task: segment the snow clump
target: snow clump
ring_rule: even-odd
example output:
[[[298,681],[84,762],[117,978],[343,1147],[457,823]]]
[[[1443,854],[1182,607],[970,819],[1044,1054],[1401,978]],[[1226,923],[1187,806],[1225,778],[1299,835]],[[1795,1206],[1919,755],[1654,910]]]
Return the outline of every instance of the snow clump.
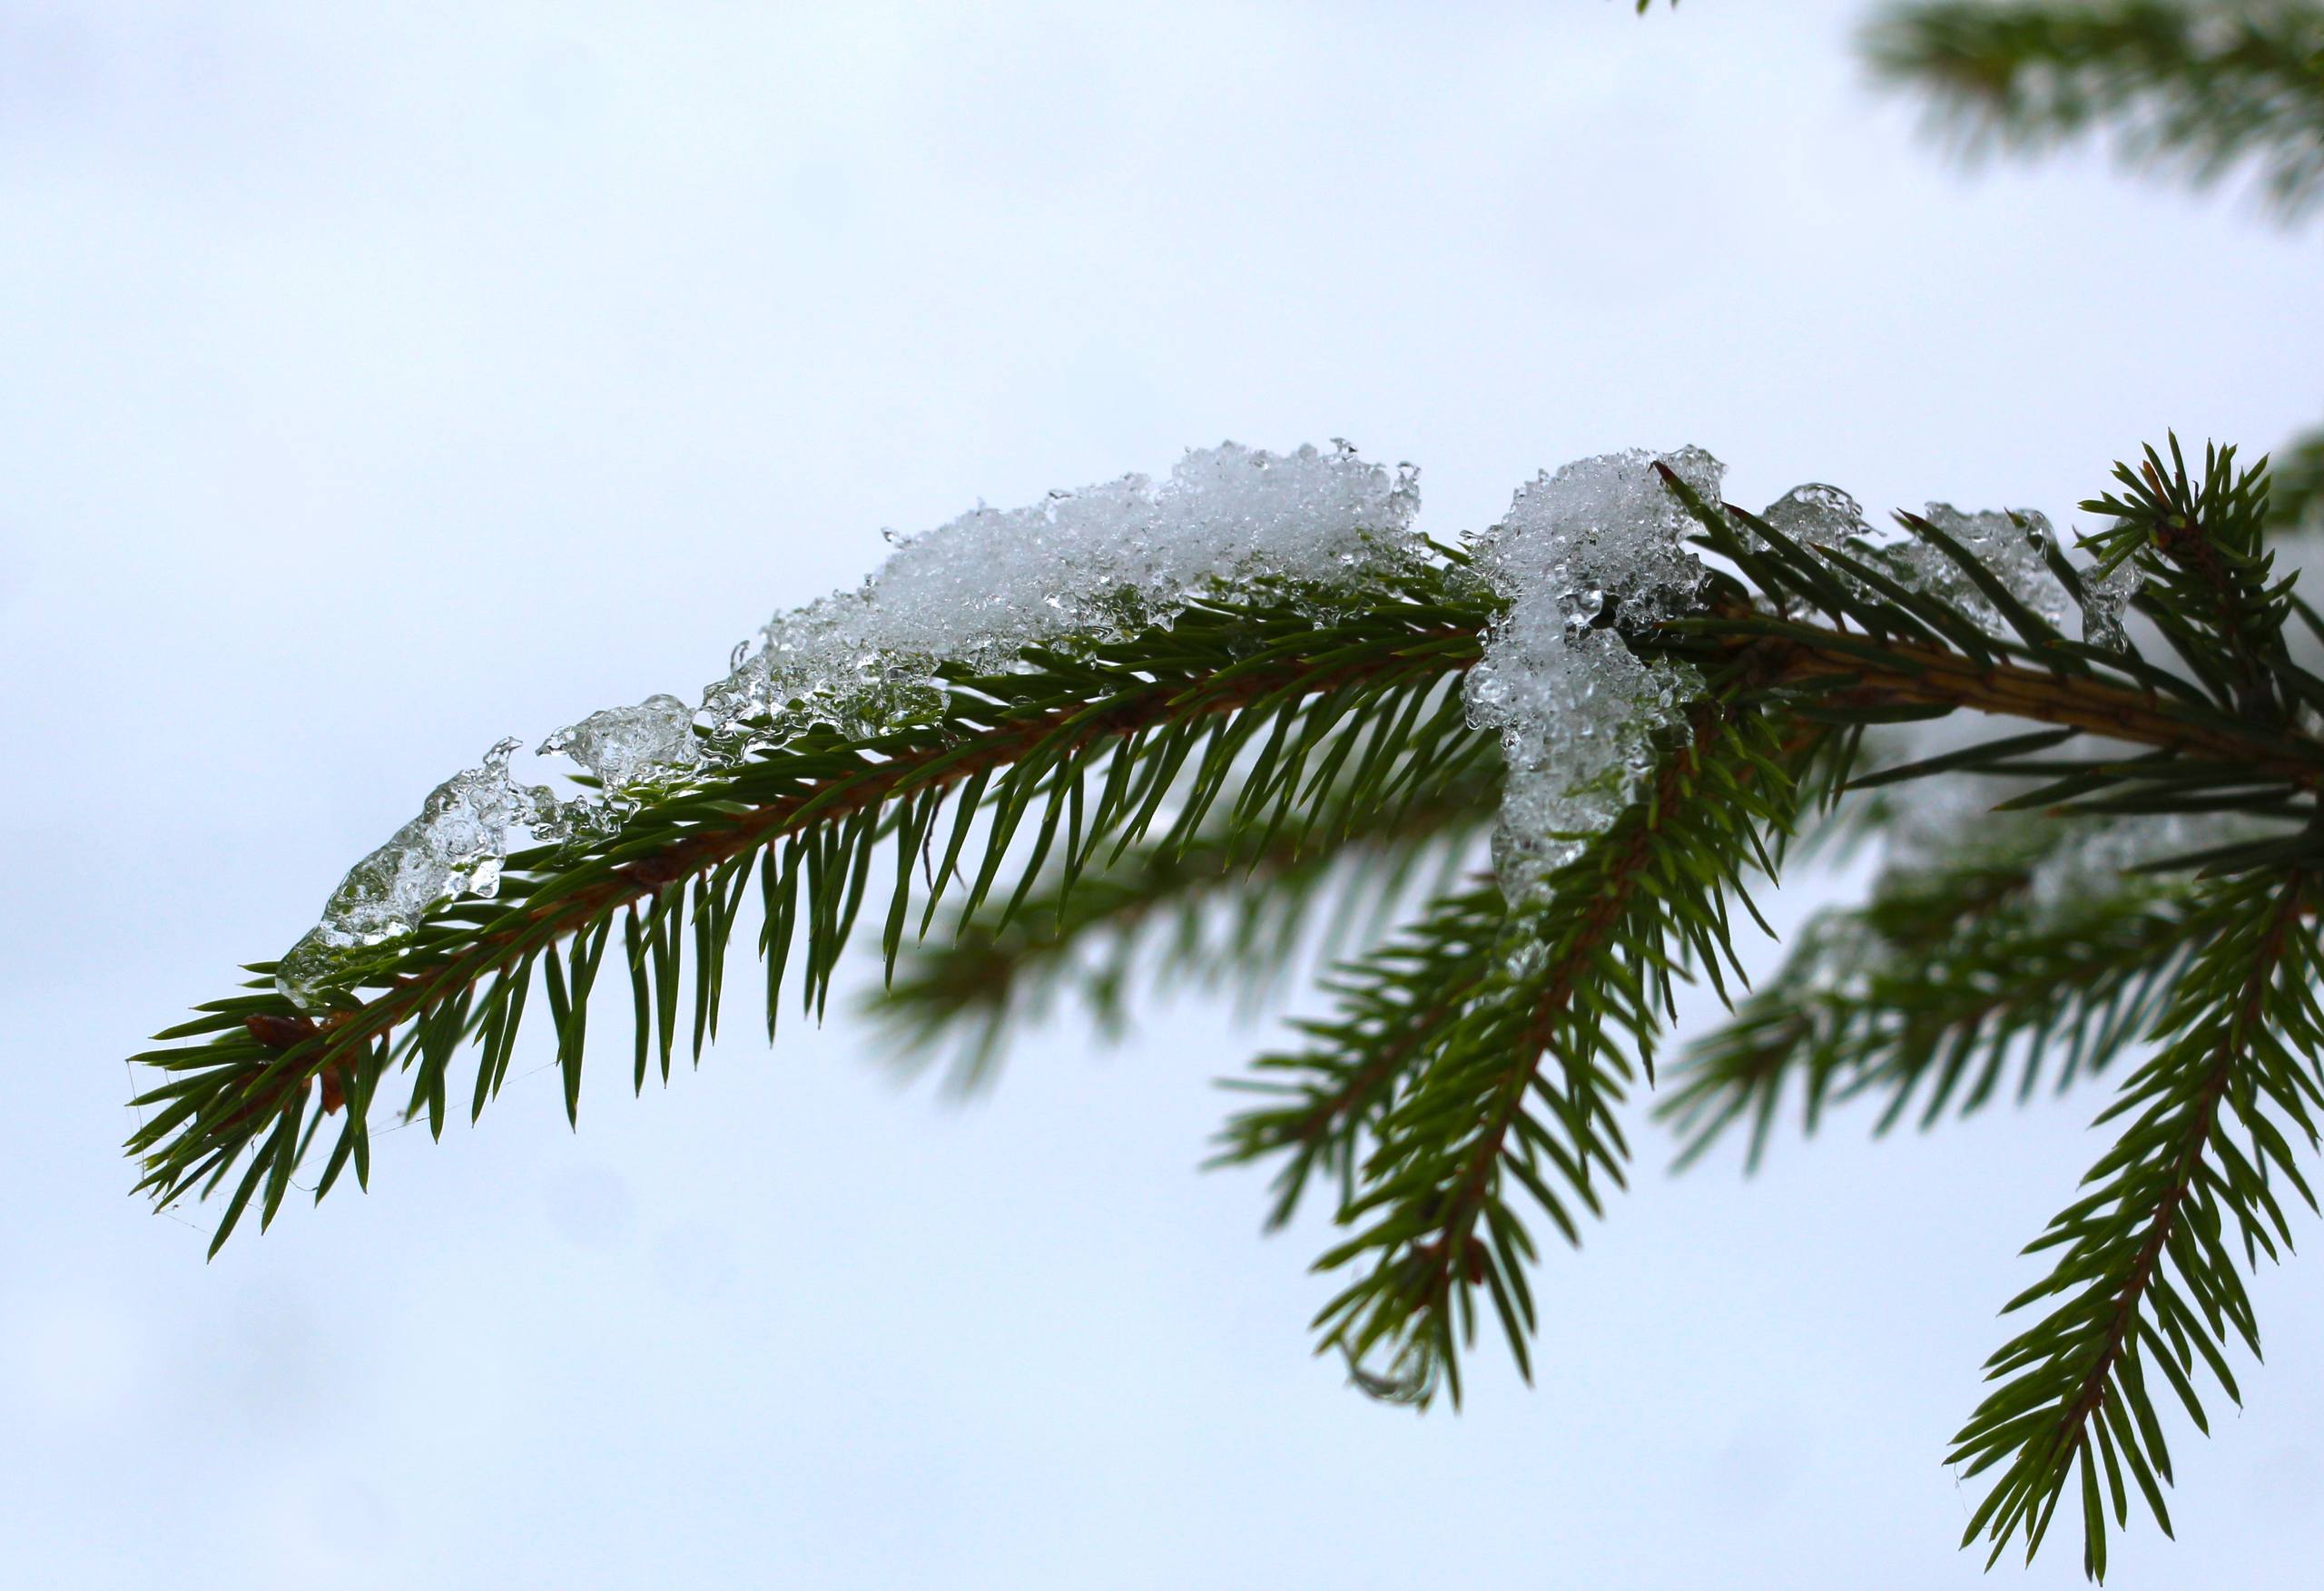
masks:
[[[950,663],[989,673],[1016,668],[1026,646],[1098,643],[1167,620],[1204,594],[1265,589],[1329,616],[1322,587],[1355,601],[1369,582],[1414,566],[1423,547],[1409,528],[1418,506],[1417,471],[1368,463],[1345,441],[1279,455],[1231,443],[1187,453],[1162,482],[1137,474],[1012,509],[977,508],[921,535],[897,537],[887,563],[862,585],[771,620],[757,651],[741,645],[696,709],[668,694],[595,712],[547,737],[539,752],[569,755],[599,786],[566,800],[509,776],[512,739],[435,790],[417,816],[347,874],[312,928],[278,964],[277,987],[305,1009],[321,1004],[324,986],[373,961],[447,899],[494,895],[515,830],[542,840],[587,842],[616,831],[645,793],[729,767],[820,719],[859,735],[935,720],[944,705],[937,671]]]
[[[1684,665],[1642,662],[1624,644],[1614,625],[1646,624],[1685,613],[1699,595],[1707,571],[1683,544],[1695,522],[1654,467],[1666,466],[1708,503],[1719,503],[1724,466],[1691,446],[1665,456],[1633,450],[1581,459],[1520,488],[1504,520],[1472,542],[1472,569],[1510,605],[1487,636],[1483,657],[1464,683],[1464,704],[1472,726],[1499,735],[1507,772],[1492,856],[1502,890],[1512,902],[1533,897],[1630,800],[1649,763],[1652,735],[1678,721],[1701,688],[1699,677]]]

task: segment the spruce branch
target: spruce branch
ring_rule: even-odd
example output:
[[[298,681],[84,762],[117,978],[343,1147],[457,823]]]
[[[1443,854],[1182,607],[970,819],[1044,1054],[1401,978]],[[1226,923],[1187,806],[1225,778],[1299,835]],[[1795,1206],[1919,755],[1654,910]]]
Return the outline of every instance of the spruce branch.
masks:
[[[1319,1173],[1337,1183],[1337,1209],[1345,1210],[1356,1198],[1357,1178],[1385,1114],[1457,1022],[1502,953],[1508,908],[1496,883],[1482,878],[1465,889],[1442,896],[1403,932],[1338,969],[1321,985],[1339,1005],[1334,1018],[1298,1020],[1293,1026],[1313,1042],[1305,1051],[1265,1055],[1253,1063],[1251,1076],[1224,1079],[1221,1085],[1276,1101],[1237,1115],[1222,1130],[1214,1165],[1246,1164],[1282,1154],[1267,1223],[1272,1230],[1286,1224]]]
[[[2233,448],[2207,448],[2201,478],[2192,478],[2175,437],[2168,463],[2151,447],[2137,467],[2118,464],[2114,475],[2128,495],[2108,494],[2083,505],[2115,523],[2088,541],[2102,569],[2136,558],[2148,587],[2137,604],[2210,688],[2221,707],[2259,726],[2290,722],[2298,707],[2324,708],[2324,682],[2291,662],[2284,633],[2292,614],[2291,578],[2273,579],[2274,555],[2265,545],[2271,487],[2265,464],[2238,471]]]
[[[1740,989],[1730,915],[1755,916],[1745,876],[1775,873],[1790,836],[1933,776],[1998,781],[2012,827],[2200,815],[2239,825],[2224,842],[2152,859],[2057,918],[2028,914],[2026,860],[1968,855],[1827,927],[1683,1075],[1673,1109],[1700,1142],[1804,1076],[1810,1100],[1885,1091],[1891,1115],[1980,1105],[2022,1056],[2021,1085],[2097,1070],[2142,1031],[2161,1046],[2117,1108],[2144,1113],[2048,1239],[2065,1262],[2033,1298],[2072,1296],[1994,1361],[2005,1382],[1956,1445],[1974,1469],[2009,1462],[1978,1528],[2037,1543],[2074,1462],[2123,1509],[2119,1470],[2169,1475],[2139,1378],[2150,1361],[2179,1387],[2197,1354],[2227,1383],[2222,1343],[2256,1335],[2221,1234],[2230,1213],[2249,1260],[2289,1239],[2270,1188],[2299,1182],[2279,1117],[2313,1137],[2316,934],[2324,684],[2290,655],[2290,624],[2324,631],[2265,546],[2270,481],[2216,448],[2194,469],[2175,446],[2120,471],[2081,570],[2022,519],[1902,516],[1915,546],[1876,545],[1857,517],[1825,514],[1799,535],[1662,475],[1718,567],[1702,579],[1658,543],[1680,612],[1641,585],[1576,604],[1546,667],[1630,653],[1613,680],[1688,683],[1689,704],[1640,746],[1610,805],[1549,873],[1456,890],[1333,979],[1341,1007],[1250,1080],[1265,1099],[1228,1125],[1221,1161],[1277,1160],[1275,1220],[1328,1179],[1347,1235],[1318,1265],[1350,1276],[1315,1323],[1365,1389],[1420,1403],[1462,1396],[1461,1359],[1488,1306],[1529,1376],[1536,1217],[1571,1241],[1626,1174],[1623,1100],[1653,1056],[1682,978]],[[749,759],[642,795],[613,829],[508,858],[498,898],[451,899],[300,1009],[260,976],[136,1058],[162,1075],[130,1146],[156,1200],[226,1192],[212,1252],[251,1207],[270,1223],[330,1117],[342,1116],[314,1194],[369,1173],[369,1123],[389,1072],[409,1084],[403,1114],[442,1130],[456,1055],[472,1052],[471,1120],[502,1087],[525,1016],[547,1011],[567,1116],[576,1115],[593,997],[609,959],[630,981],[633,1087],[716,1036],[729,948],[755,883],[770,1036],[793,969],[796,1002],[819,1014],[860,920],[874,924],[890,974],[950,901],[960,942],[911,953],[900,987],[931,1025],[979,1009],[960,989],[980,966],[1036,988],[1082,948],[1196,920],[1224,879],[1296,918],[1336,869],[1468,834],[1495,781],[1493,742],[1469,723],[1462,685],[1515,610],[1452,551],[1335,589],[1221,586],[1159,624],[1023,648],[1016,673],[948,664],[900,727],[762,726]],[[1865,771],[1864,737],[1964,711],[2006,722],[1994,738]],[[2056,597],[2113,601],[2127,568],[2163,656],[2114,629],[2068,641]],[[1833,937],[1886,948],[1827,988]],[[2105,1550],[2094,1514],[2084,1535],[2094,1571]],[[2030,545],[2056,582],[2027,581]]]
[[[1345,832],[1354,812],[1394,801],[1469,731],[1440,685],[1478,657],[1491,604],[1451,578],[1458,565],[1423,569],[1343,624],[1319,628],[1307,610],[1257,600],[1198,606],[1167,628],[1081,655],[1031,649],[1026,673],[980,677],[950,669],[943,712],[933,724],[853,740],[826,727],[808,731],[724,776],[648,802],[616,832],[569,854],[547,849],[513,857],[499,898],[449,905],[314,1022],[259,983],[162,1036],[209,1042],[139,1056],[173,1077],[139,1100],[158,1111],[131,1141],[157,1201],[213,1187],[248,1150],[259,1149],[226,1212],[235,1219],[263,1181],[265,1222],[333,1098],[320,1098],[302,1132],[271,1127],[306,1114],[315,1080],[339,1102],[364,1099],[391,1066],[412,1072],[411,1105],[440,1133],[452,1053],[473,1040],[482,1051],[470,1115],[497,1091],[537,977],[555,1027],[569,1112],[576,1108],[588,1000],[617,916],[639,1023],[634,1081],[643,1086],[650,1028],[667,1074],[691,938],[694,1053],[716,1031],[725,947],[754,864],[761,882],[770,1025],[795,938],[803,956],[803,998],[818,1010],[866,897],[875,851],[895,856],[881,947],[891,963],[910,927],[915,866],[934,852],[943,806],[953,804],[950,839],[928,895],[954,887],[972,823],[981,822],[982,859],[963,899],[973,914],[1000,879],[1019,827],[1036,809],[1032,854],[1000,915],[1005,924],[1054,854],[1068,887],[1110,840],[1116,854],[1145,837],[1167,799],[1179,803],[1163,842],[1183,848],[1223,794],[1236,820],[1304,837]],[[1632,638],[1631,645],[1733,677],[1805,717],[1855,726],[1962,708],[2034,720],[2156,748],[2150,763],[2094,765],[2082,784],[2185,797],[2231,782],[2241,799],[2301,797],[2324,777],[2324,748],[2298,730],[2256,730],[2211,692],[2138,658],[2062,642],[2021,614],[2014,642],[1925,623],[1929,602],[1840,580],[1845,555],[1800,547],[1751,515],[1695,501],[1706,535],[1759,590],[1726,581],[1704,618],[1670,621]],[[369,1141],[361,1113],[350,1111],[319,1193],[350,1163],[368,1184]],[[2251,865],[2305,853],[2298,839],[2251,850]],[[1820,607],[1828,624],[1768,616]]]
[[[276,1120],[297,1122],[318,1075],[375,1080],[394,1061],[415,1066],[414,1103],[441,1133],[445,1067],[464,1040],[482,1049],[472,1115],[497,1089],[537,970],[544,982],[572,1112],[579,1076],[588,993],[619,916],[638,1018],[637,1084],[642,1086],[649,1032],[657,1035],[666,1076],[689,939],[694,955],[694,1053],[714,1033],[724,955],[753,863],[762,879],[769,1026],[796,943],[809,1009],[819,1008],[867,895],[875,852],[894,856],[882,947],[891,959],[901,946],[922,858],[945,846],[926,895],[958,888],[972,913],[996,887],[1021,823],[1039,807],[1025,887],[1054,854],[1066,877],[1148,836],[1183,845],[1229,786],[1241,809],[1291,837],[1331,835],[1356,810],[1393,803],[1468,729],[1433,686],[1474,658],[1483,612],[1448,594],[1437,570],[1336,627],[1287,604],[1199,605],[1167,629],[1083,659],[1029,653],[1033,672],[993,678],[950,673],[945,714],[933,725],[853,741],[822,727],[719,779],[647,805],[616,834],[572,859],[547,850],[513,857],[497,900],[466,900],[437,914],[398,956],[318,1023],[266,989],[202,1007],[205,1015],[161,1036],[209,1042],[136,1057],[177,1075],[138,1101],[159,1110],[130,1141],[147,1166],[140,1186],[162,1203],[216,1183]],[[262,1224],[320,1120],[320,1110],[304,1131],[268,1131],[221,1223],[213,1252],[263,1179]],[[366,1181],[369,1143],[361,1113],[351,1111],[318,1197],[350,1159]],[[983,852],[971,882],[960,866],[974,820]],[[948,799],[954,808],[948,842],[937,821]],[[1155,830],[1167,799],[1176,800],[1176,819]]]
[[[1487,1291],[1515,1360],[1528,1378],[1535,1308],[1523,1271],[1537,1251],[1512,1199],[1520,1189],[1570,1242],[1580,1241],[1574,1210],[1600,1211],[1599,1179],[1620,1187],[1629,1148],[1614,1114],[1640,1065],[1648,1070],[1676,980],[1698,970],[1719,985],[1734,962],[1727,901],[1745,896],[1740,871],[1753,863],[1772,871],[1765,842],[1788,826],[1794,786],[1785,748],[1763,714],[1736,710],[1714,695],[1664,741],[1645,790],[1611,829],[1552,876],[1545,901],[1517,903],[1487,937],[1494,891],[1459,897],[1431,916],[1416,964],[1403,947],[1353,989],[1318,1051],[1275,1068],[1305,1074],[1300,1107],[1246,1117],[1229,1129],[1229,1159],[1288,1148],[1294,1156],[1279,1182],[1278,1215],[1295,1196],[1327,1129],[1395,1094],[1369,1123],[1373,1143],[1337,1219],[1356,1231],[1316,1262],[1319,1270],[1367,1266],[1317,1316],[1322,1348],[1342,1351],[1356,1381],[1375,1394],[1426,1406],[1441,1388],[1460,1401],[1460,1350],[1474,1341],[1478,1290]]]
[[[1963,1539],[1990,1538],[1994,1557],[2021,1534],[2030,1559],[2078,1470],[2087,1569],[2103,1577],[2109,1498],[2116,1526],[2127,1523],[2126,1469],[2167,1533],[2170,1520],[2160,1488],[2172,1474],[2148,1370],[2168,1382],[2200,1429],[2209,1426],[2191,1379],[2199,1359],[2230,1398],[2240,1398],[2225,1353],[2234,1341],[2259,1353],[2259,1331],[2230,1243],[2240,1244],[2247,1266],[2292,1242],[2277,1190],[2286,1185],[2316,1206],[2280,1122],[2317,1146],[2311,1109],[2324,1105],[2324,1021],[2312,987],[2324,965],[2313,921],[2319,885],[2309,870],[2226,879],[2208,889],[2190,930],[2200,948],[2155,1030],[2161,1050],[2137,1071],[2100,1120],[2129,1119],[2122,1136],[2083,1181],[2090,1191],[2057,1217],[2028,1252],[2059,1251],[2052,1273],[2009,1302],[2008,1312],[2046,1303],[2050,1312],[2003,1347],[1987,1364],[1995,1389],[1955,1438],[1951,1459],[1971,1475],[2000,1468]]]
[[[2287,217],[2303,213],[2324,189],[2324,9],[2306,0],[2260,0],[2246,4],[2192,3],[2189,0],[2031,0],[1998,5],[1968,0],[1917,0],[1886,8],[1866,34],[1866,54],[1881,77],[1926,97],[1935,120],[1973,154],[1993,145],[2036,150],[2109,129],[2122,154],[2136,163],[2181,171],[2201,185],[2242,165],[2255,166],[2269,202]]]

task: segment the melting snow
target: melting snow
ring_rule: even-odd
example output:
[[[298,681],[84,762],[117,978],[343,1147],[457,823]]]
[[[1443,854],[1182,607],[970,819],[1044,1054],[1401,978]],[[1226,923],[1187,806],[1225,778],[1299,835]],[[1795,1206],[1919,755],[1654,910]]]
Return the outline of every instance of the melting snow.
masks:
[[[1966,514],[1941,502],[1926,505],[1923,518],[1984,563],[2017,601],[2055,629],[2064,621],[2069,598],[2043,555],[2053,535],[2047,518],[2038,513],[1990,511]],[[2016,632],[1983,591],[1943,549],[1925,541],[1877,549],[1876,555],[1906,587],[1923,592],[1969,617],[1980,629],[1997,638],[2016,638]]]
[[[415,819],[350,871],[278,969],[278,987],[302,1007],[370,949],[408,935],[430,908],[457,895],[492,895],[517,826],[543,840],[586,839],[611,831],[636,804],[638,792],[738,762],[754,747],[823,718],[860,733],[933,718],[943,705],[935,673],[947,662],[990,673],[1011,669],[1027,645],[1098,643],[1167,619],[1208,590],[1267,584],[1303,601],[1300,588],[1329,587],[1349,599],[1370,579],[1413,566],[1422,552],[1409,527],[1418,505],[1416,471],[1367,463],[1345,442],[1279,455],[1231,444],[1188,453],[1162,482],[1136,474],[1011,510],[980,507],[921,535],[891,538],[897,550],[864,585],[772,620],[756,653],[742,646],[696,710],[669,694],[596,712],[547,737],[540,751],[566,753],[599,781],[600,791],[559,802],[545,787],[517,785],[507,771],[513,739],[436,790]]]
[[[699,760],[693,728],[694,710],[675,696],[655,693],[635,706],[604,709],[549,735],[537,750],[539,754],[567,753],[608,791],[622,791],[650,777],[655,770],[685,768]]]
[[[518,785],[507,772],[508,759],[522,742],[509,738],[491,748],[481,765],[458,772],[429,792],[420,813],[349,871],[326,903],[320,920],[281,959],[277,987],[300,1005],[312,1007],[317,987],[346,966],[353,955],[410,933],[428,908],[458,894],[489,897],[497,892],[512,826],[548,820],[557,803],[546,787]]]
[[[1648,764],[1652,732],[1675,721],[1700,687],[1690,669],[1638,660],[1611,626],[1672,616],[1692,606],[1707,574],[1683,543],[1695,523],[1653,468],[1662,462],[1708,502],[1718,503],[1724,466],[1706,452],[1690,447],[1665,456],[1636,450],[1579,460],[1518,490],[1505,519],[1472,543],[1473,567],[1509,604],[1463,687],[1469,722],[1500,737],[1508,772],[1492,853],[1502,890],[1513,902],[1533,895],[1625,806]]]
[[[1161,483],[1136,474],[1015,509],[978,508],[921,535],[895,537],[896,550],[864,585],[773,620],[756,653],[738,656],[728,676],[709,687],[704,702],[713,743],[722,743],[763,714],[782,729],[824,716],[852,731],[875,732],[937,712],[936,664],[950,660],[989,673],[1013,668],[1023,647],[1066,640],[1106,641],[1167,618],[1213,583],[1269,580],[1345,588],[1354,577],[1408,565],[1418,551],[1408,527],[1419,503],[1415,471],[1365,463],[1347,443],[1278,455],[1230,444],[1188,454]]]
[[[2083,593],[2082,604],[2083,638],[2088,643],[2114,651],[2122,651],[2130,645],[2122,622],[2123,612],[2143,588],[2143,579],[2133,560],[2126,559],[2102,576],[2093,567],[2081,575]]]

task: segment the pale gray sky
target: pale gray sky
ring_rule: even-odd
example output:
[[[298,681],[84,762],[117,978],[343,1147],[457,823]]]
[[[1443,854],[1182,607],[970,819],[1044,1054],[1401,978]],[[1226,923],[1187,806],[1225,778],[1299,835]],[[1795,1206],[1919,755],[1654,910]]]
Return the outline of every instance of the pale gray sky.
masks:
[[[1621,3],[775,5],[0,4],[0,673],[9,683],[0,1008],[11,1089],[0,1158],[0,1558],[25,1586],[283,1587],[1919,1587],[1979,1583],[1953,1544],[1976,1496],[1939,1468],[2034,1236],[2095,1154],[2093,1095],[1870,1147],[1852,1120],[1744,1183],[1729,1160],[1673,1182],[1651,1130],[1638,1185],[1578,1253],[1545,1257],[1539,1389],[1482,1355],[1468,1412],[1418,1418],[1364,1403],[1305,1349],[1317,1231],[1261,1239],[1262,1178],[1195,1172],[1227,1102],[1208,1085],[1267,1039],[1195,999],[1151,1009],[1137,1043],[1103,1055],[1070,1023],[1023,1044],[996,1098],[963,1113],[883,1079],[852,1020],[765,1048],[745,1033],[643,1102],[603,1066],[569,1134],[549,1077],[526,1076],[477,1129],[382,1138],[373,1181],[202,1261],[204,1233],[125,1199],[123,1052],[299,933],[340,871],[494,740],[713,677],[734,637],[874,564],[879,533],[1173,460],[1183,445],[1347,437],[1424,467],[1423,527],[1443,537],[1486,522],[1534,469],[1617,445],[1710,447],[1746,502],[1825,477],[1882,506],[1936,497],[2069,512],[2117,457],[2165,427],[2264,447],[2321,411],[2317,233],[2282,234],[2240,204],[2127,181],[2088,154],[1965,180],[1866,90],[1846,44],[1856,5],[1700,0],[1642,23]],[[2141,1527],[2114,1555],[2121,1586],[2307,1586],[2324,1547],[2324,1281],[2299,1262],[2254,1285],[2271,1355],[2211,1440],[2176,1436],[2178,1547]],[[2079,1584],[2071,1545],[1999,1583]]]

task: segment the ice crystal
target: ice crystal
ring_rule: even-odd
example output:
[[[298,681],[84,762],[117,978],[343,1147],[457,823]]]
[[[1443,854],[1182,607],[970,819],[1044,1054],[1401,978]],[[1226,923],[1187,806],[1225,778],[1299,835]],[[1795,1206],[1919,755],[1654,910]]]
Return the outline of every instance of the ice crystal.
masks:
[[[1649,763],[1652,731],[1675,721],[1695,684],[1680,668],[1640,663],[1611,631],[1591,631],[1569,638],[1561,625],[1541,634],[1539,623],[1512,616],[1497,633],[1487,660],[1472,672],[1465,701],[1474,726],[1498,732],[1507,776],[1492,847],[1496,872],[1512,900],[1530,894],[1618,816]]]
[[[1805,483],[1793,488],[1762,511],[1761,519],[1797,544],[1835,545],[1870,540],[1874,535],[1856,499],[1842,489],[1820,483]]]
[[[1637,449],[1578,460],[1517,489],[1506,517],[1474,543],[1472,565],[1500,594],[1520,602],[1554,601],[1586,624],[1599,616],[1610,596],[1628,604],[1623,617],[1660,617],[1689,605],[1706,576],[1703,565],[1682,544],[1696,525],[1678,496],[1664,485],[1653,466],[1663,463],[1709,502],[1718,502],[1724,466],[1698,447],[1659,456]]]
[[[2093,568],[2082,572],[2082,607],[2083,640],[2090,644],[2118,652],[2126,649],[2130,643],[2122,623],[2122,614],[2143,587],[2143,578],[2132,560],[2126,559],[2102,575]]]
[[[566,753],[610,792],[620,792],[655,775],[689,768],[699,759],[693,729],[694,711],[677,697],[657,692],[634,706],[604,709],[549,735],[538,749],[539,754]]]
[[[1507,772],[1493,852],[1501,886],[1513,901],[1532,895],[1620,812],[1648,767],[1653,732],[1676,721],[1700,686],[1689,669],[1641,662],[1623,643],[1618,629],[1675,615],[1693,604],[1707,575],[1683,543],[1694,522],[1654,467],[1666,465],[1708,502],[1719,502],[1723,466],[1708,454],[1691,447],[1663,457],[1635,450],[1580,460],[1520,488],[1504,520],[1472,543],[1472,568],[1510,605],[1487,637],[1483,657],[1463,684],[1469,722],[1501,738]]]
[[[312,1007],[321,983],[361,963],[363,952],[409,934],[429,908],[458,894],[488,897],[497,892],[511,828],[541,819],[556,802],[546,787],[519,785],[508,775],[508,760],[522,743],[512,738],[494,745],[479,766],[458,772],[429,792],[419,815],[348,871],[327,902],[320,919],[282,958],[277,968],[277,987],[299,1005]]]
[[[2064,622],[2068,595],[2049,567],[2044,554],[2053,536],[2047,518],[2036,512],[1984,511],[1969,515],[1944,503],[1930,503],[1922,518],[1985,565],[2016,601],[2054,628]],[[1878,556],[1902,583],[1965,614],[1984,631],[1997,638],[2014,638],[2016,633],[2002,613],[1948,553],[1930,541],[1916,542],[1879,551]]]
[[[1794,488],[1761,515],[1769,525],[1797,544],[1842,551],[1907,590],[1925,594],[1967,616],[1981,629],[1997,638],[2015,638],[2015,631],[1984,590],[1951,555],[1932,541],[1871,528],[1855,497],[1835,486],[1809,483]],[[2030,511],[1963,512],[1947,504],[1931,503],[1920,518],[1982,562],[2017,602],[2055,628],[2065,620],[2068,595],[2050,568],[2044,553],[2053,544],[2052,528],[2043,515]],[[1838,577],[1859,588],[1867,584],[1843,573]]]
[[[1838,488],[1819,483],[1807,483],[1796,486],[1763,510],[1758,518],[1792,544],[1811,548],[1819,546],[1841,548],[1856,556],[1864,556],[1877,538],[1866,522],[1861,506],[1853,496]],[[1792,617],[1804,604],[1787,592],[1778,598],[1778,612],[1784,616]],[[1761,550],[1769,545],[1763,537],[1746,526],[1747,540]]]

